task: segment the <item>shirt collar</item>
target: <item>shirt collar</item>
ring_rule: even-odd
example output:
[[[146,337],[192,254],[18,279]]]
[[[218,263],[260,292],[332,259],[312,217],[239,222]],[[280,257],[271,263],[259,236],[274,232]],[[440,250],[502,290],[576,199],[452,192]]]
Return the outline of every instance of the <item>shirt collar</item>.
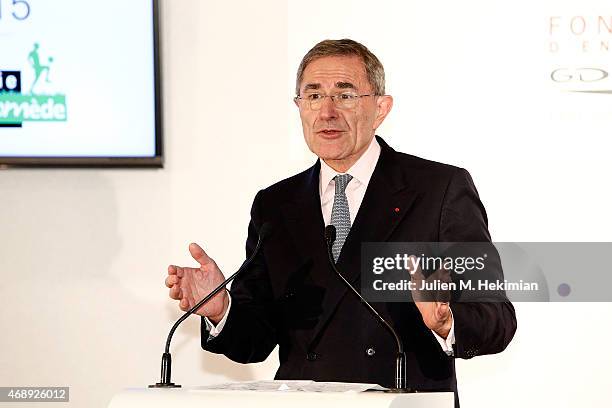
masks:
[[[373,137],[371,142],[367,149],[362,155],[345,174],[349,174],[361,184],[368,185],[380,155],[381,149],[375,137]],[[329,166],[322,160],[320,160],[321,164],[319,190],[322,197],[327,187],[336,175],[341,174]]]

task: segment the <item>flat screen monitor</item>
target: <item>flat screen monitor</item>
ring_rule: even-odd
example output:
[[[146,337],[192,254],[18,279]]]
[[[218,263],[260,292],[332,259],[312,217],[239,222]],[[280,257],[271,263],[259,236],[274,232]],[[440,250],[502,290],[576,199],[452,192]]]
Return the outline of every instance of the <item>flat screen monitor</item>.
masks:
[[[115,166],[162,166],[161,103],[159,61],[159,17],[157,0],[107,0],[102,2],[89,0],[0,0],[0,167],[15,166],[79,166],[92,167]]]

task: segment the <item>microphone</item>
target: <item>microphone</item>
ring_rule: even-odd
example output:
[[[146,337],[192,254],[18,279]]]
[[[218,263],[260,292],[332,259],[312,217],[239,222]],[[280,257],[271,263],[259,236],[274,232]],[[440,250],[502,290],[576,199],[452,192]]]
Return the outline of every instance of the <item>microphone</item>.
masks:
[[[325,237],[329,262],[333,270],[350,290],[353,293],[358,297],[365,306],[386,329],[391,333],[395,340],[397,345],[395,380],[395,388],[391,388],[388,392],[402,393],[415,392],[411,389],[407,388],[406,381],[406,356],[404,350],[403,343],[394,329],[373,307],[370,303],[365,300],[361,295],[344,277],[337,268],[333,257],[332,248],[334,242],[336,238],[336,229],[334,225],[328,225],[325,229]]]
[[[250,257],[244,261],[240,268],[195,305],[181,316],[173,325],[168,335],[161,363],[161,381],[155,384],[149,385],[149,388],[179,388],[182,386],[171,382],[171,363],[170,344],[174,333],[179,325],[197,310],[206,303],[219,292],[241,272],[248,267],[259,252],[263,241],[270,235],[271,229],[270,224],[266,222],[260,228],[258,237],[258,241],[254,250]]]

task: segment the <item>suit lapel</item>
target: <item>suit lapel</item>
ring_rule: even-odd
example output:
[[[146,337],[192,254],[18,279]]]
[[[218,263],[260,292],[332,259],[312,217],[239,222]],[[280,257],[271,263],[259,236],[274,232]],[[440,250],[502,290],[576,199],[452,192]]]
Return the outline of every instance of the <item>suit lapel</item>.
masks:
[[[305,179],[303,183],[299,183],[299,189],[293,199],[285,203],[280,207],[288,230],[295,244],[296,251],[299,255],[299,264],[303,263],[313,257],[313,253],[320,252],[321,248],[324,248],[324,224],[322,215],[319,188],[320,163],[318,160],[305,174]]]
[[[371,178],[363,200],[352,227],[343,247],[337,264],[337,268],[349,282],[355,284],[360,275],[360,265],[361,243],[366,242],[383,242],[389,239],[394,230],[409,211],[417,197],[417,192],[409,188],[401,168],[395,162],[394,157],[395,151],[391,148],[381,139],[376,137],[381,147],[381,154]],[[311,347],[315,346],[328,321],[333,315],[338,305],[348,290],[332,270],[330,266],[322,308],[323,312],[313,332]]]

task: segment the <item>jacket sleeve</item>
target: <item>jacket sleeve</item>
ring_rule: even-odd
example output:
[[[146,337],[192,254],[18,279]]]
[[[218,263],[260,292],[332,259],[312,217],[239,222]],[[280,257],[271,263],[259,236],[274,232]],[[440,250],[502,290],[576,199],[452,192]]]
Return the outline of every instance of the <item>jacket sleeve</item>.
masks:
[[[203,349],[218,354],[223,354],[232,360],[241,363],[251,363],[264,361],[277,345],[276,315],[272,290],[262,249],[249,267],[238,275],[231,286],[232,305],[228,314],[224,328],[218,336],[210,338],[204,318],[201,323],[201,344]],[[248,236],[246,244],[246,257],[250,257],[255,249],[258,239],[258,232],[264,222],[260,218],[261,190],[255,198],[251,211],[251,219],[248,229]]]
[[[455,327],[455,338],[454,353],[457,358],[469,358],[479,355],[498,353],[505,349],[513,337],[517,327],[515,310],[503,291],[491,294],[493,298],[483,299],[483,301],[451,301]],[[465,169],[456,169],[450,180],[445,194],[441,211],[439,241],[444,242],[475,242],[490,243],[491,240],[487,225],[487,216],[471,177]],[[504,281],[500,259],[494,247],[490,244],[492,256],[488,261],[495,266],[487,270],[487,279]]]

